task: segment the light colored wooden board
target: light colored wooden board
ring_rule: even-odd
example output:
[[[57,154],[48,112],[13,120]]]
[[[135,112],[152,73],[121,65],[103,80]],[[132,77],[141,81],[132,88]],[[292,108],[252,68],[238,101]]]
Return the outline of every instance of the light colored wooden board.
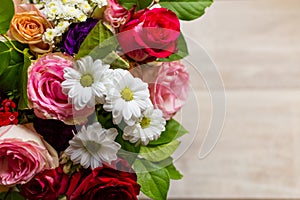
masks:
[[[185,35],[194,40],[205,48],[222,73],[226,87],[231,88],[299,88],[300,86],[300,22],[300,0],[233,0],[217,0],[207,11],[203,17],[195,21],[182,23],[182,27]]]
[[[300,0],[216,0],[213,6],[207,10],[206,16],[194,22],[183,22],[183,29],[186,35],[203,46],[216,64],[223,77],[226,89],[227,103],[227,113],[226,122],[221,139],[209,157],[203,160],[198,159],[200,147],[209,124],[211,113],[211,106],[208,94],[203,81],[193,82],[195,93],[198,97],[201,117],[199,130],[195,141],[188,150],[175,163],[185,176],[183,180],[173,182],[169,196],[176,198],[211,198],[215,197],[224,198],[238,197],[243,198],[300,198],[300,89]],[[192,126],[194,122],[193,119],[185,122],[186,127]],[[192,80],[196,80],[197,76],[192,72]],[[187,106],[192,114],[195,110]]]
[[[300,159],[299,155],[300,151],[300,91],[294,90],[271,90],[267,91],[259,90],[254,90],[250,91],[227,91],[228,106],[228,112],[224,129],[220,140],[215,148],[207,158],[200,160],[198,156],[210,116],[211,110],[202,105],[201,112],[203,116],[201,122],[205,125],[200,127],[195,140],[188,150],[175,163],[185,176],[183,180],[173,182],[169,196],[187,198],[214,197],[233,198],[231,197],[250,198],[257,197],[264,198],[269,197],[273,198],[278,197],[300,197]],[[198,97],[208,104],[209,100],[206,95],[199,92]]]

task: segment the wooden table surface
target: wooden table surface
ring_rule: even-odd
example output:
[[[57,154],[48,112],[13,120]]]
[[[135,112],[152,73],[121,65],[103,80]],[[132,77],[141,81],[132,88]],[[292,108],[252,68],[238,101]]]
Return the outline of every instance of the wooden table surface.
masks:
[[[200,19],[192,22],[186,22],[182,24],[185,35],[200,44],[207,52],[217,67],[222,76],[226,91],[226,106],[227,112],[224,128],[220,140],[209,156],[204,159],[199,159],[199,151],[209,124],[212,111],[208,91],[199,80],[199,86],[194,86],[193,94],[197,96],[199,106],[200,124],[195,140],[191,136],[185,140],[193,140],[192,144],[174,164],[185,174],[183,180],[172,182],[169,198],[266,198],[300,198],[300,0],[215,0],[214,4],[207,11],[206,15]],[[184,124],[188,127],[193,125],[193,118]],[[189,112],[194,112],[192,107]]]

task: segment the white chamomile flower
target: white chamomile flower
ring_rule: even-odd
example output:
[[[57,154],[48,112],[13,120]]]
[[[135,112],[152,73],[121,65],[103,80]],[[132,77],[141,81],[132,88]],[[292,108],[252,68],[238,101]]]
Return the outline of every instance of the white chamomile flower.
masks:
[[[98,5],[98,7],[102,7],[107,5],[107,3],[108,5],[107,0],[91,0],[92,2]]]
[[[165,130],[166,121],[163,117],[163,114],[161,110],[157,109],[150,108],[143,112],[143,115],[137,123],[132,126],[129,126],[125,127],[123,135],[123,139],[125,140],[129,140],[131,143],[135,143],[139,141],[144,145],[148,145],[149,141],[156,140],[160,137],[161,133]]]
[[[42,38],[44,42],[51,44],[54,42],[54,38],[59,35],[59,34],[56,29],[55,29],[50,28],[46,29],[45,33],[44,33]]]
[[[127,70],[117,69],[114,72],[113,86],[114,87],[110,88],[105,100],[104,109],[107,111],[112,112],[113,118],[113,122],[118,125],[123,119],[125,123],[129,125],[133,125],[138,118],[141,117],[142,111],[146,110],[147,108],[153,106],[149,98],[150,96],[148,88],[148,84],[143,82],[140,78],[134,78]]]
[[[86,13],[85,15],[82,11],[78,11],[77,15],[76,13],[76,18],[79,22],[83,22],[87,20],[87,18]]]
[[[84,125],[81,130],[73,138],[73,139],[69,141],[70,146],[65,150],[65,152],[75,164],[79,164],[86,168],[90,167],[93,169],[102,166],[103,162],[111,164],[110,163],[118,158],[116,154],[121,147],[121,145],[114,141],[119,132],[115,128],[107,129],[102,128],[101,124],[97,122],[95,123],[86,127]]]
[[[47,4],[46,3],[45,10],[47,17],[51,19],[51,20],[55,20],[57,16],[61,15],[62,12],[63,14],[64,8],[63,10],[64,6],[59,2],[51,2]]]
[[[62,82],[62,88],[64,93],[68,95],[70,103],[74,104],[76,110],[81,110],[86,106],[90,108],[95,106],[96,103],[104,103],[107,92],[107,88],[111,87],[111,81],[113,74],[113,70],[109,69],[110,66],[102,63],[102,61],[98,59],[94,61],[91,56],[86,56],[75,62],[73,68],[68,67],[64,69],[64,75],[65,81]]]
[[[87,14],[91,12],[92,12],[93,9],[87,1],[85,1],[81,3],[80,2],[79,6],[83,12]]]
[[[46,5],[46,7],[51,8],[55,7],[59,7],[62,6],[61,2],[55,1],[50,1],[52,2],[48,2]]]
[[[78,9],[77,9],[73,6],[64,6],[64,10],[65,16],[68,16],[72,17],[76,16],[77,12],[78,14]]]
[[[55,28],[60,34],[64,33],[69,26],[71,24],[67,21],[60,21],[55,27]]]

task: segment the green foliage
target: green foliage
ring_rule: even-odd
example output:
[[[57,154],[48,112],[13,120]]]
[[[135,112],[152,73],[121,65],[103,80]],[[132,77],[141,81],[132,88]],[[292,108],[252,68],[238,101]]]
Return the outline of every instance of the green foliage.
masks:
[[[28,75],[28,68],[31,64],[31,61],[29,57],[28,50],[30,49],[26,49],[25,51],[24,49],[24,56],[23,54],[24,61],[21,72],[20,82],[19,87],[20,93],[20,97],[18,105],[18,109],[22,110],[28,108],[28,97],[27,93]]]
[[[81,45],[78,54],[76,55],[76,59],[89,55],[93,57],[95,59],[102,59],[104,58],[113,51],[115,51],[118,45],[117,39],[116,38],[110,30],[100,21],[99,21],[96,26],[92,29]]]
[[[205,13],[205,9],[211,5],[213,1],[214,0],[160,0],[159,3],[161,6],[169,9],[176,13],[177,16],[182,20],[192,20],[196,19],[200,17]]]
[[[13,191],[13,192],[6,193],[8,192],[6,192],[0,193],[0,200],[27,200],[17,192]]]
[[[0,34],[4,34],[9,30],[11,19],[13,18],[14,14],[14,5],[13,0],[1,0],[0,13]]]
[[[180,143],[178,140],[175,140],[169,143],[157,146],[153,147],[149,146],[141,146],[140,151],[140,156],[141,156],[146,159],[153,162],[158,162],[163,160],[167,158],[173,154],[178,147]]]
[[[136,11],[141,10],[148,7],[148,6],[152,4],[153,0],[119,0],[118,2],[125,8],[129,10],[130,9],[134,6],[136,5]]]
[[[101,125],[103,127],[106,129],[108,129],[115,126],[113,123],[112,118],[112,113],[110,112],[105,111],[102,106],[103,105],[97,105],[96,108],[96,112],[97,120]]]
[[[155,141],[151,141],[149,144],[149,146],[155,146],[164,144],[169,143],[174,140],[182,136],[188,132],[182,125],[175,120],[174,119],[170,119],[168,122],[167,120],[166,129],[165,131],[161,133],[161,135],[159,139]]]
[[[112,52],[106,56],[103,60],[103,62],[110,65],[112,69],[116,69],[118,68],[125,69],[129,69],[130,67],[129,63],[121,57],[114,51]]]
[[[156,61],[165,62],[169,62],[182,59],[188,55],[189,54],[188,52],[188,48],[186,42],[182,33],[181,33],[178,39],[177,47],[178,51],[167,58],[161,58]]]
[[[168,171],[170,178],[174,180],[178,180],[182,179],[183,175],[177,170],[173,163],[169,165],[165,168],[168,170]]]
[[[169,188],[170,183],[170,179],[169,174],[167,169],[159,167],[159,166],[152,163],[146,160],[142,159],[136,159],[134,163],[133,167],[137,174],[138,180],[137,182],[141,185],[141,191],[146,195],[152,199],[155,200],[163,200],[167,199],[167,195]]]
[[[154,164],[161,168],[164,168],[168,170],[169,175],[170,179],[176,180],[180,180],[183,176],[176,168],[173,163],[173,158],[171,157],[169,157],[159,162],[152,163]]]
[[[0,69],[0,91],[13,94],[19,99],[19,106],[18,104],[19,109],[26,109],[28,100],[27,93],[27,70],[31,63],[29,56],[28,49],[26,49],[26,46],[15,41],[10,41],[13,43],[7,42],[0,42],[0,58],[1,62]],[[19,49],[22,53],[16,50],[15,48]]]

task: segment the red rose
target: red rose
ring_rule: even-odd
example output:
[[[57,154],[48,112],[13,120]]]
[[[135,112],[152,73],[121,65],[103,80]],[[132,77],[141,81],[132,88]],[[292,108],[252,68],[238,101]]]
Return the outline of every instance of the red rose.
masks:
[[[130,20],[124,25],[120,29],[120,33],[118,37],[119,42],[125,54],[137,61],[154,60],[157,58],[164,58],[169,56],[177,51],[177,41],[180,34],[180,24],[178,18],[175,13],[165,8],[153,8],[155,9],[147,10],[149,9],[142,10],[134,14]]]
[[[28,199],[33,200],[47,199],[48,200],[57,200],[59,194],[58,193],[60,185],[60,181],[56,171],[55,169],[50,169],[52,170],[45,170],[39,173],[32,179],[21,187],[21,194]]]
[[[128,165],[126,161],[120,159],[114,162],[113,166],[107,166],[99,167],[91,171],[87,174],[87,171],[75,173],[71,178],[69,188],[66,195],[71,200],[81,200],[83,196],[85,200],[90,200],[98,199],[101,200],[121,200],[119,199],[133,200],[137,199],[137,195],[139,194],[140,187],[137,183],[137,176],[133,171]],[[118,170],[121,165],[121,169],[124,169],[124,166],[128,166],[127,171],[120,171]]]

